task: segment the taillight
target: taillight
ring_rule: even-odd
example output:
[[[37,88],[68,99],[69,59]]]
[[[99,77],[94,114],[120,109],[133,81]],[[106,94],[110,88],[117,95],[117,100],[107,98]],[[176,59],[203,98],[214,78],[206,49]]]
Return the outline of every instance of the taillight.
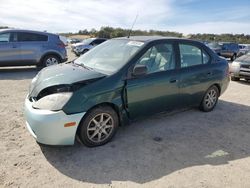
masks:
[[[57,42],[58,47],[65,48],[66,46],[61,40],[58,44]]]

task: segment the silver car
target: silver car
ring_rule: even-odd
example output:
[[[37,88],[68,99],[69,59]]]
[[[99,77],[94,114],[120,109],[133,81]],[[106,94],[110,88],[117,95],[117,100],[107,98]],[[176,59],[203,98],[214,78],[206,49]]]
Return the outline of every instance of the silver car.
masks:
[[[63,62],[67,60],[67,53],[65,48],[65,44],[60,40],[60,36],[55,34],[44,32],[33,31],[29,30],[11,29],[6,29],[4,30],[0,30],[0,66],[16,66],[31,65],[35,65],[44,67],[56,64]]]
[[[247,53],[247,54],[240,57],[235,60],[230,67],[231,80],[233,81],[237,81],[241,79],[239,78],[244,78],[245,80],[250,81],[250,52]]]
[[[86,39],[79,43],[77,43],[74,45],[72,45],[72,50],[77,56],[81,56],[80,55],[85,53],[94,47],[102,43],[108,39],[102,38],[89,38],[87,39]]]

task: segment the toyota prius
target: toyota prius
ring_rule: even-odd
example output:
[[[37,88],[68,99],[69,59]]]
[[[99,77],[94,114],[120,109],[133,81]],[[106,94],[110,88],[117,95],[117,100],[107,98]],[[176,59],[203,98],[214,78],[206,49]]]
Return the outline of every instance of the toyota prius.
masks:
[[[205,45],[197,41],[175,38],[144,36],[111,39],[101,44],[72,62],[57,65],[45,68],[38,73],[32,81],[25,102],[25,108],[26,126],[38,143],[50,145],[73,145],[77,137],[84,144],[91,147],[105,144],[113,138],[119,126],[126,124],[135,119],[157,113],[185,107],[198,107],[205,112],[213,110],[217,103],[219,97],[226,89],[229,83],[229,73],[227,61],[221,58]]]

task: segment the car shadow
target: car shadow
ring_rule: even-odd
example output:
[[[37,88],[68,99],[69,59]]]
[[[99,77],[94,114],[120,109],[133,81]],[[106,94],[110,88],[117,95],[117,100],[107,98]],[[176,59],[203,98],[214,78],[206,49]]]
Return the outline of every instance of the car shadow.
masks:
[[[92,148],[88,148],[79,144],[71,147],[51,147],[40,145],[41,149],[48,162],[64,175],[80,181],[89,182],[98,184],[109,183],[113,181],[132,181],[138,183],[145,183],[162,177],[182,169],[199,165],[220,165],[229,163],[229,161],[245,158],[250,156],[250,150],[249,146],[250,140],[250,106],[247,106],[220,100],[214,111],[208,113],[204,113],[194,109],[163,114],[159,114],[133,123],[129,126],[124,126],[120,128],[112,142],[100,147]]]
[[[1,67],[0,70],[0,80],[17,80],[30,79],[34,77],[38,72],[40,69],[34,66],[28,66],[24,67]]]

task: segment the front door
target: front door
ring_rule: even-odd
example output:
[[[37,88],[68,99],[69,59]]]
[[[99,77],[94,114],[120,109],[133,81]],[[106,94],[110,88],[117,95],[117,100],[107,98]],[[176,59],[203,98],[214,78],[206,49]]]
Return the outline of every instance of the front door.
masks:
[[[147,74],[141,77],[133,77],[126,81],[127,105],[129,115],[132,119],[139,116],[146,115],[166,110],[171,109],[177,105],[179,101],[179,94],[178,81],[179,79],[178,72],[176,69],[176,65],[174,49],[174,45],[170,43],[165,42],[163,43],[155,44],[148,48],[148,50],[138,60],[135,65],[145,65],[147,68]]]

